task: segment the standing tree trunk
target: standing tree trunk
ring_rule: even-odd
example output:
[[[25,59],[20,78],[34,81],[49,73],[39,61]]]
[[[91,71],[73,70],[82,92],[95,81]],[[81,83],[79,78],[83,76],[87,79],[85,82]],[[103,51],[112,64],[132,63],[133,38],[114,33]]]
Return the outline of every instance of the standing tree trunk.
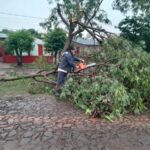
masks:
[[[71,20],[70,21],[70,26],[67,40],[65,45],[64,50],[67,50],[70,46],[72,44],[73,36],[74,26]]]
[[[22,51],[20,50],[21,51],[16,50],[17,60],[17,64],[20,68],[22,65]]]
[[[54,54],[54,58],[55,58],[54,62],[56,65],[57,61],[57,57],[58,51],[55,51]]]

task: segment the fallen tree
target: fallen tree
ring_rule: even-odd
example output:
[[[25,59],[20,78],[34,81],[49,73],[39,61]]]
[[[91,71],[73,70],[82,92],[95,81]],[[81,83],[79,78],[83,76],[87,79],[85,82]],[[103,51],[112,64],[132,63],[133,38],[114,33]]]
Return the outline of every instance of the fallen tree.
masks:
[[[95,64],[69,75],[67,80],[62,90],[61,99],[69,100],[74,103],[88,114],[92,115],[95,117],[106,117],[110,119],[115,117],[119,117],[125,113],[129,113],[139,114],[142,112],[150,110],[150,87],[149,89],[150,81],[150,55],[147,53],[142,51],[139,46],[134,46],[129,42],[123,39],[117,38],[108,41],[104,44],[101,53],[96,51],[89,54],[90,58],[89,62],[93,62],[95,59]],[[56,74],[56,68],[50,72],[44,71],[37,72],[36,74],[29,76],[18,77],[6,79],[7,78],[1,78],[0,81],[6,82],[15,80],[31,78],[38,82],[44,83],[48,83],[54,87],[55,83],[54,79],[50,79],[50,76]]]
[[[36,81],[39,82],[47,83],[53,85],[57,84],[55,83],[56,82],[51,80],[47,77],[56,73],[56,69],[52,70],[54,71],[49,72],[42,70],[41,70],[38,72],[34,74],[30,75],[16,77],[2,78],[0,78],[0,82],[5,82],[19,80],[23,79],[27,79],[31,78]],[[41,80],[37,78],[40,77],[42,77],[46,80]]]
[[[150,55],[147,53],[142,51],[139,46],[134,46],[129,42],[123,39],[112,39],[107,41],[102,50],[101,53],[95,52],[90,54],[94,59],[98,66],[96,74],[90,78],[85,76],[82,78],[78,76],[71,76],[67,81],[64,87],[61,95],[61,99],[69,100],[74,103],[88,114],[92,115],[95,117],[106,117],[110,120],[115,117],[119,117],[124,114],[129,113],[139,114],[146,111],[150,111],[150,87],[149,89],[150,81]],[[101,60],[110,60],[109,63],[105,63],[99,66],[98,63]],[[112,59],[116,57],[119,59]]]
[[[54,70],[50,71],[41,70],[34,74],[30,75],[20,76],[10,77],[4,78],[6,77],[0,78],[0,82],[5,82],[19,80],[24,79],[28,79],[30,78],[38,82],[40,82],[47,83],[51,85],[55,85],[57,83],[54,81],[49,79],[49,76],[54,75],[56,75],[57,71],[57,69],[52,69]],[[90,68],[95,67],[97,67],[103,65],[110,65],[106,63],[100,63],[98,64],[94,63],[93,65],[87,66],[86,67],[71,73],[72,77],[73,75],[80,76],[87,76],[87,74],[82,74],[82,71],[87,70]],[[44,80],[38,79],[39,77],[43,77]],[[91,74],[92,76],[92,73]]]

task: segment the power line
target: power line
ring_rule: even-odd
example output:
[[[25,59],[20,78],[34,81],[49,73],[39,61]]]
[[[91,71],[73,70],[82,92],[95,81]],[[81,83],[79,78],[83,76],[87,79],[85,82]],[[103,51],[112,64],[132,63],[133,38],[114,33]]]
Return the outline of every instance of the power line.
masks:
[[[12,30],[16,31],[17,29],[10,28],[8,27],[0,26],[1,29],[5,29]]]
[[[34,29],[35,28],[30,27],[32,28],[25,28],[21,27],[23,28],[17,28],[19,29],[15,28],[17,29],[7,27],[5,26],[0,26],[0,32],[2,28],[3,29],[7,29],[13,31],[21,30],[22,29],[26,29],[26,30],[30,29]],[[39,29],[35,29],[37,31],[43,33],[41,32],[44,32]]]
[[[29,16],[17,14],[10,13],[0,12],[0,14],[5,15],[13,16],[22,17],[36,19],[41,19],[39,20],[43,19],[42,20],[47,18],[37,17],[33,16]]]

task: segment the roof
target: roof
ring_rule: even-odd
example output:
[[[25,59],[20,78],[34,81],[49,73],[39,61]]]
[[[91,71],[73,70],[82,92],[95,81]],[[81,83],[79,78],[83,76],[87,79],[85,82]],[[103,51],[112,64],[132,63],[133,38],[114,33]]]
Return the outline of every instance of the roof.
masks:
[[[74,39],[73,41],[80,44],[87,45],[99,45],[98,41],[96,39],[90,38],[85,38],[87,39],[83,38],[76,38],[78,39]]]
[[[7,38],[7,35],[3,33],[0,33],[0,38],[4,38],[3,39]]]

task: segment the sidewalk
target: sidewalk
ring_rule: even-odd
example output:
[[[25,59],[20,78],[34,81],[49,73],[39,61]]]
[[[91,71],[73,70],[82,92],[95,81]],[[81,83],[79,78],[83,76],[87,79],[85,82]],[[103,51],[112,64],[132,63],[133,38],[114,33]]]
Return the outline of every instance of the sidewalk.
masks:
[[[12,69],[14,69],[14,67],[10,64],[0,62],[0,76],[5,76],[8,71]]]
[[[5,68],[7,69],[10,68],[14,68],[11,64],[5,63],[0,62],[0,70],[2,69],[6,69]]]

